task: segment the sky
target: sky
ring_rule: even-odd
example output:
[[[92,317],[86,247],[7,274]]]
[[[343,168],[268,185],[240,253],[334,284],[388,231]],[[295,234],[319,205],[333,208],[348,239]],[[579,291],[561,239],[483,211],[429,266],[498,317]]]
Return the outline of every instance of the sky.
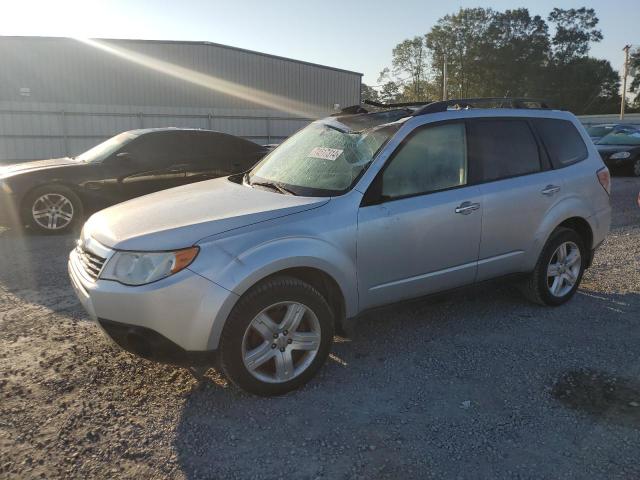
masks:
[[[380,70],[390,65],[392,48],[404,39],[427,33],[439,18],[462,7],[490,7],[499,10],[527,7],[532,15],[538,14],[544,17],[555,7],[567,8],[584,6],[596,8],[604,40],[592,46],[591,55],[609,60],[615,69],[620,69],[623,62],[622,48],[628,43],[640,47],[640,10],[637,0],[579,1],[539,0],[532,2],[501,0],[490,2],[467,1],[391,0],[316,0],[312,2],[284,0],[229,0],[225,1],[209,0],[0,0],[0,35],[20,35],[210,41],[364,73],[363,82],[375,86]]]

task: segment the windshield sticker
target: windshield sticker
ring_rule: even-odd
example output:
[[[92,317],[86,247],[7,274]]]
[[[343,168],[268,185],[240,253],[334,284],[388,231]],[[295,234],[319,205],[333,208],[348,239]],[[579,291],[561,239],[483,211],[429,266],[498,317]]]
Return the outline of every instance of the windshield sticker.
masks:
[[[337,149],[325,147],[316,147],[309,153],[308,157],[315,158],[326,160],[334,161],[343,153],[343,149]]]

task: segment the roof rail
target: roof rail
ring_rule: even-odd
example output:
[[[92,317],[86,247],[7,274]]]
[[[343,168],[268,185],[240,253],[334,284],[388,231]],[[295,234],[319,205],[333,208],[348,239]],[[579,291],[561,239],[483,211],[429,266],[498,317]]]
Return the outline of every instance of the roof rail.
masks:
[[[430,104],[434,102],[428,101],[405,102],[401,103],[393,103],[387,104],[366,99],[362,102],[365,104],[380,108],[395,108],[417,106],[424,106]]]
[[[455,109],[467,109],[476,108],[475,105],[480,105],[486,108],[501,108],[524,109],[549,109],[549,102],[545,100],[521,97],[488,97],[486,98],[478,98],[452,99],[444,101],[432,102],[417,110],[413,114],[413,116],[442,112],[446,111],[451,107]],[[486,104],[496,104],[492,107],[487,107]]]

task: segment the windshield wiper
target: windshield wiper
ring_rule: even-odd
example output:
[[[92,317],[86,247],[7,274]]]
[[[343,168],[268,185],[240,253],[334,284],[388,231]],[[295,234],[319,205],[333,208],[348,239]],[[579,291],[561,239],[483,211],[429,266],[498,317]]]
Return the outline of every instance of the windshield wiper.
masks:
[[[288,194],[296,196],[297,194],[291,190],[276,182],[253,182],[249,181],[248,184],[251,186],[257,186],[266,187],[284,194]]]

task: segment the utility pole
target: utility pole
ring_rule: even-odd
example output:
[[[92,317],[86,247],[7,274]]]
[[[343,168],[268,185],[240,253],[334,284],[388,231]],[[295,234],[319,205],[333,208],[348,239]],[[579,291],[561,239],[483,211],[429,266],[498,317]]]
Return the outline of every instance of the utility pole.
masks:
[[[445,101],[447,100],[447,56],[445,52],[443,55],[443,75],[442,96],[442,100]]]
[[[625,53],[625,58],[623,68],[623,81],[622,88],[620,116],[620,120],[624,119],[625,110],[626,94],[626,89],[628,70],[628,64],[630,45],[626,45],[623,49]]]

